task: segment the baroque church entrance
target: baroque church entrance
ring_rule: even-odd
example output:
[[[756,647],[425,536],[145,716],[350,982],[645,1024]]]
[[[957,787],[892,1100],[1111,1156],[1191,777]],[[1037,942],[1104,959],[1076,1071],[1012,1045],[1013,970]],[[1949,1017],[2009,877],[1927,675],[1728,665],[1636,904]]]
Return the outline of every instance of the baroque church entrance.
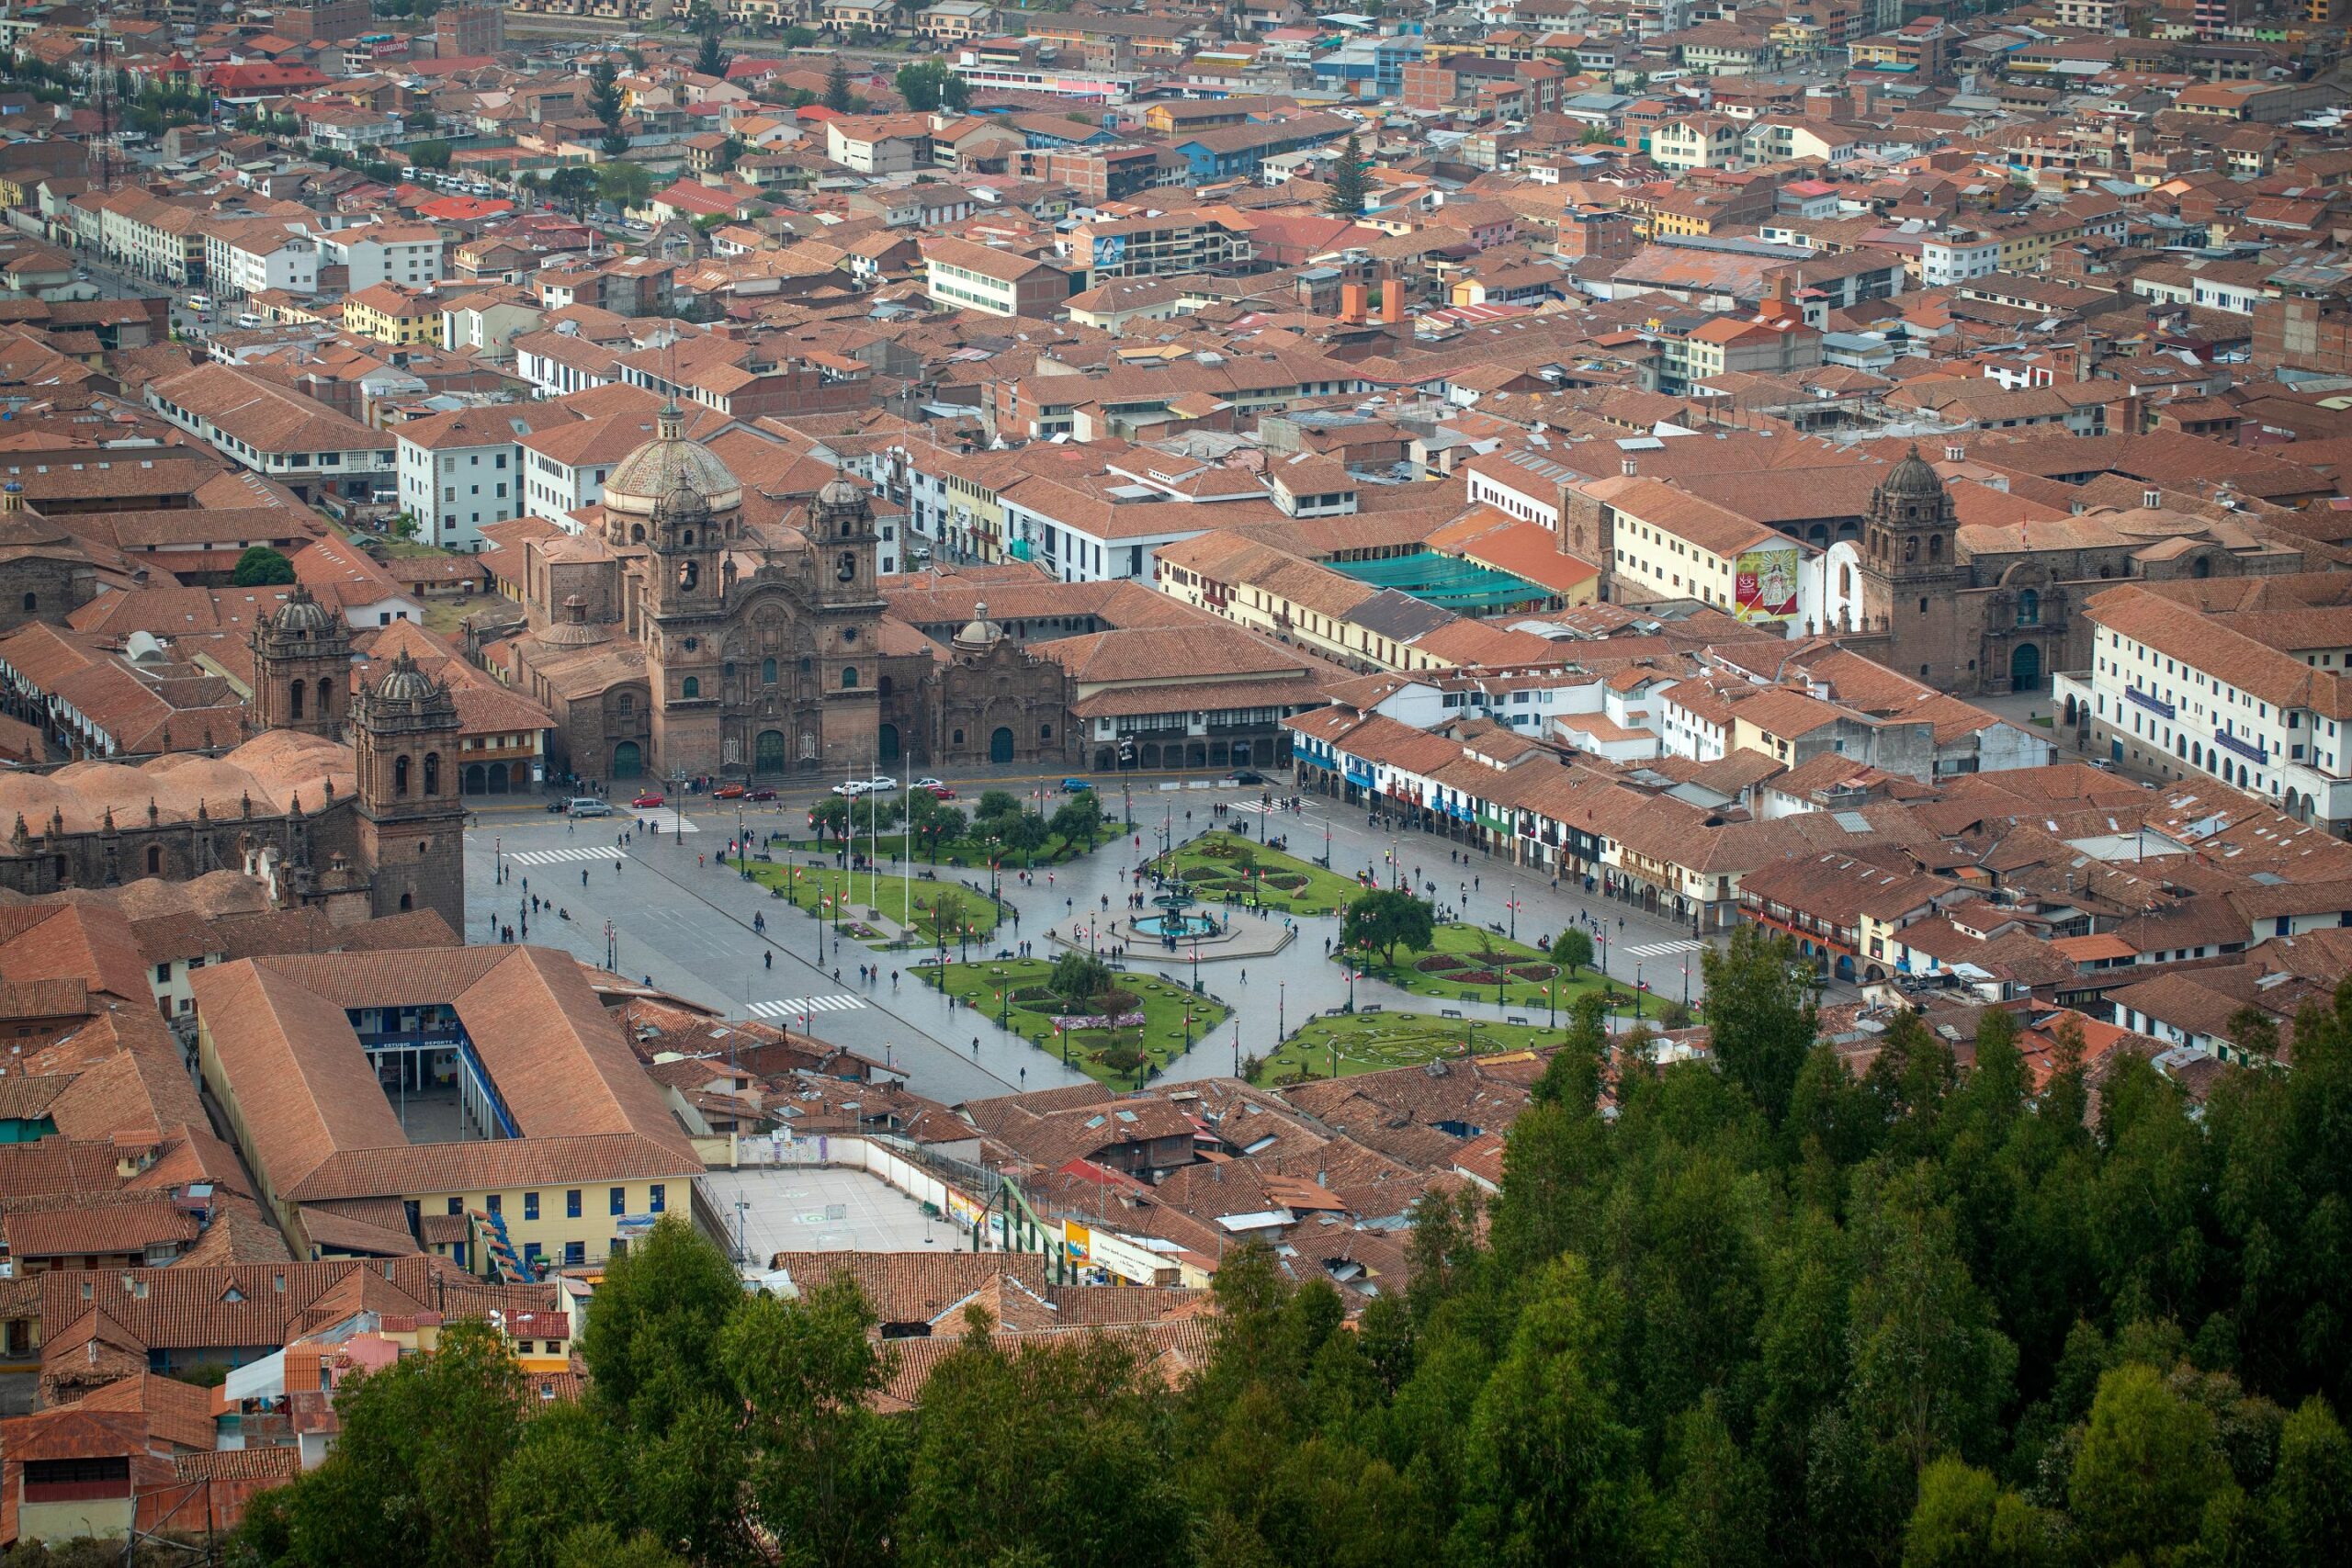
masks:
[[[641,748],[636,741],[623,741],[614,748],[611,777],[616,781],[634,780],[641,775],[643,767]]]
[[[2021,643],[2014,649],[2010,662],[2011,687],[2014,691],[2022,692],[2041,689],[2041,658],[2038,646],[2030,643]]]
[[[781,730],[770,729],[759,732],[755,739],[753,772],[759,776],[784,773],[786,766],[786,748],[785,734]]]
[[[1008,728],[998,728],[991,734],[989,745],[990,762],[998,764],[1008,763],[1014,760],[1015,744],[1012,731]]]
[[[900,746],[898,728],[893,724],[884,723],[879,728],[877,737],[878,761],[885,763],[897,761],[900,755]]]

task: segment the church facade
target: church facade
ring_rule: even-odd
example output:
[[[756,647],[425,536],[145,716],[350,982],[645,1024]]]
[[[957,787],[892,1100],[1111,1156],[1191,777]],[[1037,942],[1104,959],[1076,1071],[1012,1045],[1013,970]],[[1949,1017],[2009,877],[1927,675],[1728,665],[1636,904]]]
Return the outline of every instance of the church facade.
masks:
[[[1026,653],[981,618],[944,648],[887,614],[876,574],[878,535],[869,500],[846,478],[828,481],[809,502],[800,521],[755,529],[744,522],[741,484],[712,451],[684,436],[681,411],[662,409],[654,437],[612,468],[604,484],[602,531],[524,540],[519,571],[526,630],[492,656],[510,680],[555,714],[551,765],[585,784],[708,776],[749,780],[866,777],[889,767],[915,770],[995,761],[1067,767],[1077,755],[1069,714],[1071,680],[1058,663]]]
[[[372,687],[351,693],[349,630],[344,620],[299,588],[252,633],[257,737],[218,755],[174,751],[136,763],[88,759],[45,772],[28,770],[0,775],[0,886],[31,896],[70,887],[109,887],[152,876],[181,882],[224,870],[262,878],[281,908],[319,905],[339,922],[433,908],[459,934],[465,931],[463,807],[459,797],[459,717],[453,694],[402,654]]]

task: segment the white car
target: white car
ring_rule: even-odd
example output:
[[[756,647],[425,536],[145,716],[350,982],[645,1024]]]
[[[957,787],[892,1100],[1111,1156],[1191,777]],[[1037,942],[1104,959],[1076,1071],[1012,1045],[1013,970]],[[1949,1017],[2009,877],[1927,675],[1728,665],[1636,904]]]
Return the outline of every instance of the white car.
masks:
[[[898,789],[898,782],[895,778],[888,776],[876,776],[865,782],[865,786],[867,790],[875,792],[888,792]]]
[[[915,780],[912,788],[923,790],[934,790],[945,787],[942,780],[935,777],[926,776]]]
[[[849,798],[854,798],[869,791],[871,786],[868,782],[852,780],[831,787],[832,794]]]

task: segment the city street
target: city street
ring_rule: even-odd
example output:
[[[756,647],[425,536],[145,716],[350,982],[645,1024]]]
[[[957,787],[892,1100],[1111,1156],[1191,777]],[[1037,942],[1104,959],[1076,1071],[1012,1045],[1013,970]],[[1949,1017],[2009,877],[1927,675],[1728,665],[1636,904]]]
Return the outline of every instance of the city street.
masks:
[[[492,919],[517,928],[533,893],[566,911],[530,916],[527,938],[605,964],[609,933],[614,967],[733,1018],[755,1018],[850,1047],[906,1069],[913,1090],[948,1102],[1081,1081],[1083,1077],[971,1009],[955,1006],[913,976],[910,952],[878,953],[834,939],[821,922],[718,864],[741,819],[752,836],[805,827],[817,790],[801,786],[778,802],[755,805],[688,797],[683,821],[668,808],[573,822],[546,811],[542,799],[483,807],[468,836],[469,942],[496,940]],[[1335,872],[1385,871],[1391,836],[1367,828],[1364,811],[1307,795],[1301,813],[1264,810],[1260,790],[1152,777],[1105,796],[1114,813],[1130,798],[1138,830],[1069,865],[1039,870],[1031,887],[1007,877],[1002,891],[1015,913],[989,951],[1027,939],[1050,958],[1049,928],[1069,930],[1087,910],[1122,912],[1134,869],[1168,835],[1180,842],[1214,826],[1214,802],[1235,807],[1227,827],[1284,838],[1304,861],[1329,852]],[[1468,922],[1500,925],[1530,946],[1587,913],[1608,931],[1608,973],[1628,985],[1645,980],[1656,998],[1700,996],[1699,951],[1688,929],[1535,877],[1519,880],[1507,862],[1475,854],[1456,865],[1442,840],[1408,832],[1395,839],[1396,852],[1417,886],[1435,881]],[[1203,987],[1236,1015],[1169,1068],[1162,1082],[1231,1074],[1238,1057],[1267,1053],[1303,1021],[1348,1002],[1347,973],[1325,955],[1340,933],[1337,917],[1298,918],[1295,941],[1272,957],[1202,960]],[[1491,1021],[1546,1021],[1522,1005],[1432,999],[1359,978],[1355,1005]],[[967,807],[986,788],[1034,789],[1057,777],[952,778]],[[1130,964],[1189,985],[1191,963],[1155,952]],[[986,888],[986,869],[940,867],[939,877]],[[861,985],[858,964],[877,965],[876,978]],[[638,818],[660,823],[660,832],[636,829]],[[1283,918],[1237,911],[1242,921]]]

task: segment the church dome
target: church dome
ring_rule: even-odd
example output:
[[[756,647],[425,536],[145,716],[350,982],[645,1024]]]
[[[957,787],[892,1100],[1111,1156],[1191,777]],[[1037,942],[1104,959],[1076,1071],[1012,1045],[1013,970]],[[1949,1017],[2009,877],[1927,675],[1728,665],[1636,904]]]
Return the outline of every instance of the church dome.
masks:
[[[845,477],[837,477],[826,482],[817,493],[816,500],[819,504],[829,507],[854,508],[864,501],[863,492]]]
[[[976,604],[974,619],[964,626],[956,636],[955,644],[958,649],[978,652],[987,650],[1004,637],[1002,628],[988,618],[988,607],[984,600]]]
[[[727,466],[703,445],[684,436],[684,412],[673,402],[661,410],[655,437],[634,450],[611,469],[604,484],[603,502],[607,511],[629,516],[650,517],[660,506],[675,504],[673,498],[682,491],[689,492],[714,513],[739,507],[742,498],[741,485]]]
[[[1931,498],[1941,494],[1944,489],[1943,482],[1933,468],[1923,459],[1915,444],[1905,457],[1895,465],[1879,487],[1890,497]]]
[[[269,629],[279,634],[323,635],[333,630],[333,615],[302,586],[297,583],[283,604],[269,619]]]
[[[390,670],[375,690],[377,698],[387,701],[419,702],[430,699],[436,689],[432,680],[403,650],[395,660]]]

